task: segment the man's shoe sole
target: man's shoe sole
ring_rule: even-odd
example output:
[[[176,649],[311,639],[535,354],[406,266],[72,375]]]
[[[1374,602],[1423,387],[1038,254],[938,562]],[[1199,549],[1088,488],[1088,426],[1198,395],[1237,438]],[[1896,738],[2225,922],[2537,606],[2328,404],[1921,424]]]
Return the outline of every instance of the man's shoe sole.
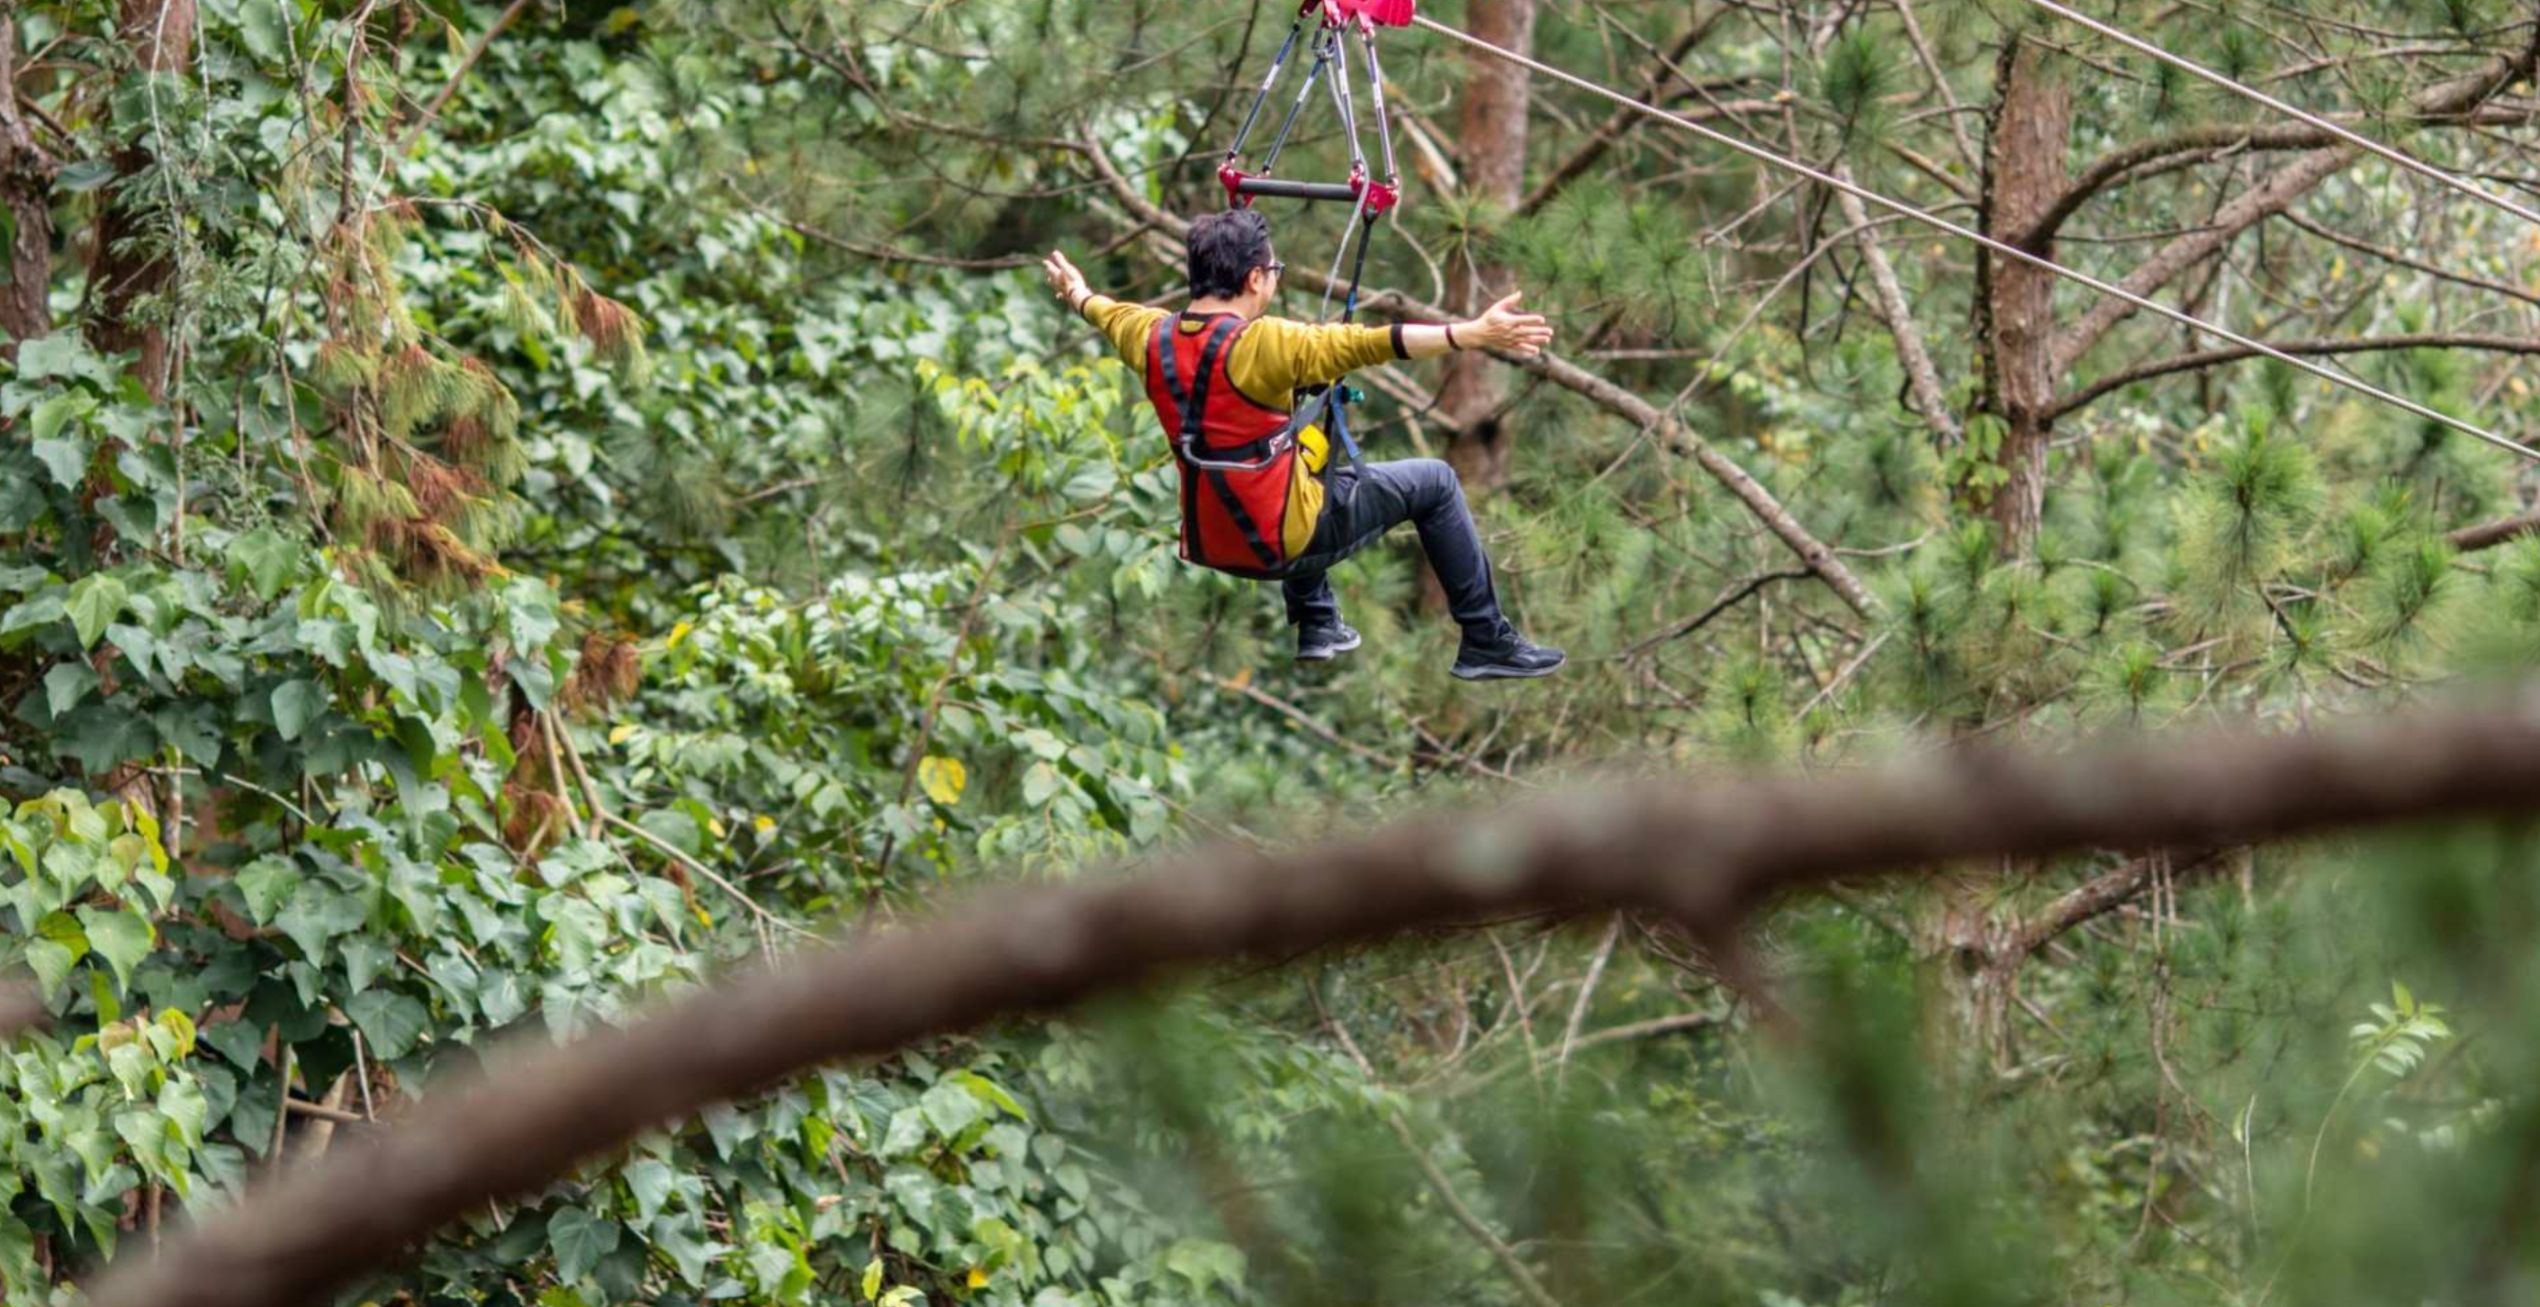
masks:
[[[1339,655],[1359,648],[1363,643],[1363,635],[1354,633],[1346,643],[1325,646],[1318,650],[1309,652],[1300,650],[1296,656],[1296,661],[1301,663],[1330,661]]]
[[[1471,668],[1460,664],[1451,668],[1451,675],[1459,679],[1471,681],[1491,679],[1532,679],[1550,675],[1566,664],[1566,657],[1562,660],[1537,669],[1516,668],[1494,663]]]

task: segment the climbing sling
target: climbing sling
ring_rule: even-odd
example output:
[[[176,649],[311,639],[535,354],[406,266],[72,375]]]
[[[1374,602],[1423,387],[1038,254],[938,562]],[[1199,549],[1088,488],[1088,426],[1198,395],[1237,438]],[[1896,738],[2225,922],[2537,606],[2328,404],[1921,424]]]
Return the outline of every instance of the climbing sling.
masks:
[[[1349,203],[1352,214],[1327,277],[1320,313],[1328,320],[1342,262],[1351,265],[1337,321],[1354,320],[1371,237],[1379,220],[1399,203],[1402,192],[1391,141],[1382,67],[1377,54],[1375,28],[1408,26],[1415,18],[1416,0],[1304,0],[1218,170],[1231,207],[1249,207],[1257,196]],[[1344,182],[1313,182],[1278,178],[1271,174],[1318,82],[1327,89],[1350,153],[1350,170]],[[1328,434],[1354,468],[1362,465],[1361,452],[1349,427],[1347,405],[1358,396],[1349,387],[1337,384],[1300,393],[1287,427],[1291,439]],[[1300,42],[1310,42],[1313,60],[1256,167],[1246,170],[1244,151]],[[1345,38],[1354,31],[1363,51],[1371,111],[1384,171],[1382,181],[1373,176],[1361,141]],[[1208,555],[1194,555],[1186,539],[1185,556],[1219,567]],[[1186,535],[1190,534],[1188,484],[1191,470],[1186,465]],[[1325,455],[1318,452],[1313,460],[1318,475]],[[1322,489],[1313,491],[1318,508]]]

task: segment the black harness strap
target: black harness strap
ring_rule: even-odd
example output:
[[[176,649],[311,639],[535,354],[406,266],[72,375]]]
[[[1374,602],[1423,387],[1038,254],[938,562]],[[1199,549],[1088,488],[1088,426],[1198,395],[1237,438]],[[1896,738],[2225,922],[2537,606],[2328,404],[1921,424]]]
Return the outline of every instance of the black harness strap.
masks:
[[[1163,379],[1169,395],[1178,403],[1187,403],[1179,375],[1174,341],[1182,315],[1177,312],[1159,322],[1151,339],[1150,371]],[[1186,466],[1181,481],[1181,524],[1183,555],[1190,556],[1194,542],[1191,533],[1196,510],[1196,488]],[[1183,457],[1179,430],[1169,433],[1177,457]]]
[[[1204,418],[1210,391],[1221,356],[1228,342],[1240,328],[1240,322],[1230,316],[1219,318],[1210,329],[1202,348],[1195,382],[1187,394],[1176,394],[1182,403],[1182,437],[1198,445],[1204,435]]]

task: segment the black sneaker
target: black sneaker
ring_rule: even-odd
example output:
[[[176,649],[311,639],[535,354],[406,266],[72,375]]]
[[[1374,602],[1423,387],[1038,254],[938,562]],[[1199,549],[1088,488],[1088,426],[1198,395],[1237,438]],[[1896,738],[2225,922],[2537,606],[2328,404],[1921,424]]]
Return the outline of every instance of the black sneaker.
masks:
[[[1451,671],[1456,678],[1468,680],[1534,678],[1549,675],[1565,663],[1567,657],[1562,650],[1535,644],[1511,633],[1504,642],[1483,646],[1468,641],[1462,645]]]
[[[1303,626],[1298,629],[1296,660],[1300,662],[1329,661],[1338,655],[1358,648],[1362,642],[1362,635],[1345,623],[1335,622],[1328,625]]]

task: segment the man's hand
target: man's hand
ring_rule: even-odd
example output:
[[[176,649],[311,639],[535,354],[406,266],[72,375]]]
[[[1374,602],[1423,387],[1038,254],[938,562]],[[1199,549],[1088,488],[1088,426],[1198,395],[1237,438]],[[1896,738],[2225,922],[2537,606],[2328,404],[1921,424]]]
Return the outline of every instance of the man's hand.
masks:
[[[1513,293],[1492,305],[1479,318],[1453,325],[1453,340],[1456,347],[1466,349],[1496,349],[1524,357],[1534,357],[1552,340],[1553,332],[1542,315],[1522,311],[1517,307],[1522,295]]]
[[[1090,292],[1083,275],[1062,252],[1052,251],[1044,260],[1042,266],[1050,287],[1059,300],[1073,311]]]

